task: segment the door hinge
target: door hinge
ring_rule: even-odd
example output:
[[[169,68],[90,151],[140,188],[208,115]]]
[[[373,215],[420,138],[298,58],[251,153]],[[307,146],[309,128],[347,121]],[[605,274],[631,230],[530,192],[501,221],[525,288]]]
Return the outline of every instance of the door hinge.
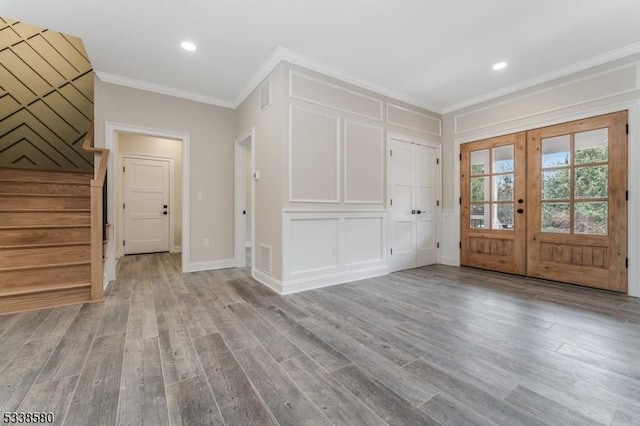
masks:
[[[390,205],[393,206],[393,199],[390,199]]]
[[[123,241],[123,246],[127,245],[126,244],[126,242],[124,239]]]
[[[459,161],[463,160],[462,159],[462,155],[460,152],[459,157]]]
[[[246,215],[246,210],[243,210],[242,213],[244,215]]]
[[[628,270],[629,262],[628,256],[625,260],[625,268],[627,268]]]
[[[459,245],[460,250],[462,247],[462,243],[460,240]]]
[[[123,174],[125,171],[125,166],[123,166]]]
[[[125,209],[125,203],[123,203],[123,209]]]
[[[440,248],[440,244],[441,243],[437,242],[436,247],[439,248]]]
[[[438,157],[436,160],[436,164],[439,164],[439,160],[440,161]]]
[[[393,250],[391,247],[390,252],[391,256],[393,254]]]
[[[626,124],[626,133],[628,136],[629,132],[629,124]]]
[[[393,150],[390,150],[390,156],[394,155],[393,154]]]
[[[438,199],[436,202],[436,206],[440,206],[440,202]]]
[[[629,191],[627,190],[625,194],[626,201],[630,200],[629,199]]]
[[[463,198],[459,197],[459,202],[460,206],[462,203],[462,199]]]

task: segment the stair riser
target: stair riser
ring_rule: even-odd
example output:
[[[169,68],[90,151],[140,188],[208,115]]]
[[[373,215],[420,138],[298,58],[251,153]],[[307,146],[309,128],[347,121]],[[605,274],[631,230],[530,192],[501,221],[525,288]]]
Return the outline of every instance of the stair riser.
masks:
[[[39,196],[35,197],[25,196],[9,196],[0,196],[0,206],[6,210],[33,209],[88,209],[90,206],[90,199],[85,197],[80,198],[74,197],[47,197]]]
[[[90,245],[82,245],[80,246],[58,247],[36,248],[25,248],[0,250],[0,268],[32,267],[42,265],[49,265],[72,262],[81,262],[90,261]]]
[[[0,179],[5,180],[36,181],[52,181],[88,184],[93,177],[92,173],[57,172],[19,169],[10,169],[2,168],[0,171]]]
[[[90,225],[90,216],[89,212],[64,212],[22,212],[18,213],[0,212],[0,226],[26,226],[49,225]]]
[[[0,181],[0,193],[13,194],[55,194],[77,196],[84,196],[88,197],[90,194],[90,186],[87,184],[66,184],[64,185],[58,184],[25,182],[13,181]]]
[[[0,294],[5,294],[18,291],[20,292],[45,285],[49,285],[89,283],[91,279],[91,269],[90,264],[84,264],[82,265],[77,265],[54,267],[8,271],[0,271]]]
[[[14,246],[27,245],[46,244],[69,243],[90,243],[90,228],[87,227],[83,228],[71,228],[49,229],[24,229],[0,230],[0,246]]]
[[[89,287],[85,288],[80,288],[66,289],[22,295],[0,297],[0,313],[4,314],[9,313],[48,308],[86,302],[91,301],[91,292]]]

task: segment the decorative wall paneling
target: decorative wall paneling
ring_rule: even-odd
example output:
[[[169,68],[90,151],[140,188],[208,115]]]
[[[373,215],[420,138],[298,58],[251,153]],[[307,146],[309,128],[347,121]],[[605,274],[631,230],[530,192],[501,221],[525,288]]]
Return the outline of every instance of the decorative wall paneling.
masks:
[[[441,137],[442,135],[442,120],[401,106],[390,103],[386,103],[386,122],[389,124],[394,125],[421,132],[434,136]]]
[[[387,213],[383,211],[375,212],[284,212],[284,235],[283,241],[284,261],[284,281],[282,285],[283,294],[350,281],[367,276],[375,276],[387,273]]]
[[[344,120],[344,202],[358,204],[382,204],[384,200],[384,172],[385,168],[384,141],[384,128],[363,124],[348,120]]]
[[[81,40],[75,37],[0,17],[0,119],[0,167],[93,171],[93,155],[81,149],[82,142],[93,119],[93,73],[90,61]]]

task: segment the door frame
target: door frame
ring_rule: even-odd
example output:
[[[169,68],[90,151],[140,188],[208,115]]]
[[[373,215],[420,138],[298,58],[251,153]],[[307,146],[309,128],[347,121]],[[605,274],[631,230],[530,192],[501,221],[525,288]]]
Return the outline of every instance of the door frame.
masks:
[[[430,147],[437,149],[437,158],[442,160],[442,145],[441,143],[400,133],[386,131],[386,143],[385,147],[386,153],[386,197],[385,202],[388,213],[387,218],[387,233],[388,249],[386,255],[386,262],[390,272],[395,272],[391,266],[391,257],[390,250],[393,240],[391,195],[392,185],[390,148],[392,140]],[[440,201],[440,205],[436,207],[436,224],[437,228],[438,242],[442,242],[442,179],[442,161],[437,165],[436,176],[436,188],[437,192],[436,197]],[[438,264],[440,261],[441,249],[437,248],[437,254]]]
[[[460,153],[460,145],[478,140],[490,138],[588,118],[624,110],[628,111],[629,132],[628,137],[628,188],[630,196],[628,203],[628,221],[627,225],[629,266],[628,271],[628,295],[640,298],[640,224],[630,218],[640,216],[640,168],[632,166],[640,163],[640,129],[640,99],[629,102],[615,103],[605,107],[590,109],[571,114],[566,114],[550,119],[540,119],[529,121],[525,124],[515,125],[498,130],[487,131],[454,138],[453,153],[453,185],[454,199],[453,231],[454,239],[448,243],[455,248],[460,240],[461,205],[457,202],[460,196],[460,164],[458,160]],[[454,252],[454,266],[460,266],[460,251],[456,248]]]
[[[132,133],[149,136],[179,140],[181,142],[182,180],[182,239],[181,243],[182,251],[182,272],[189,272],[190,256],[190,134],[186,133],[144,127],[107,121],[105,125],[105,147],[111,151],[107,167],[107,222],[112,225],[108,236],[109,240],[107,247],[107,256],[105,266],[106,282],[115,280],[117,263],[114,237],[117,224],[119,220],[115,203],[115,159],[119,157],[117,132]]]
[[[169,163],[169,243],[169,253],[179,252],[176,250],[174,233],[175,227],[174,216],[171,207],[173,205],[175,190],[175,185],[173,184],[174,168],[174,161],[172,157],[146,154],[120,154],[120,164],[124,165],[125,158],[136,159],[166,161]],[[122,238],[126,240],[126,228],[124,210],[125,209],[119,208],[121,224],[123,224],[122,229]],[[121,190],[123,195],[122,200],[124,203],[126,193],[125,178],[122,169],[119,169],[118,172],[121,177],[121,181],[122,185]],[[124,247],[118,244],[118,240],[114,239],[118,254],[124,254]]]
[[[245,153],[248,145],[251,157],[250,161],[252,174],[255,169],[255,127],[251,127],[235,140],[234,147],[234,151],[235,177],[234,181],[235,189],[234,227],[235,231],[235,267],[246,267],[246,220],[239,220],[242,215],[246,193]],[[250,269],[253,276],[255,261],[256,263],[255,246],[255,178],[251,179],[250,192],[251,204],[250,208],[251,222],[251,242],[252,252]]]

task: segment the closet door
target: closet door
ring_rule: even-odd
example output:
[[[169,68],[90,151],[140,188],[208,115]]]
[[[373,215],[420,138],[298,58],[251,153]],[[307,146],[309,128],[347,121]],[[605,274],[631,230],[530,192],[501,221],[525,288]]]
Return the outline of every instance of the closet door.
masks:
[[[439,183],[437,169],[438,148],[394,140],[390,140],[391,155],[390,160],[391,196],[391,269],[395,271],[419,267],[437,263],[437,237],[438,187]]]
[[[525,133],[518,133],[461,145],[461,265],[503,272],[524,275],[526,271],[526,160]]]
[[[528,132],[528,157],[529,189],[527,203],[529,207],[527,275],[542,278],[623,292],[627,292],[627,272],[626,268],[627,246],[627,137],[626,133],[627,113],[622,112],[539,129]]]

